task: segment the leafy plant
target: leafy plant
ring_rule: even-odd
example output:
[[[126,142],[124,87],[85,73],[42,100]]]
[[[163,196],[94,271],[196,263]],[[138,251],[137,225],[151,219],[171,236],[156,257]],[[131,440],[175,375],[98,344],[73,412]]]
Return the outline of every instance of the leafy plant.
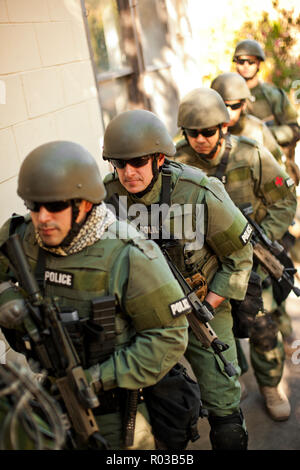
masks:
[[[237,36],[237,42],[242,39],[254,39],[258,41],[264,49],[266,56],[266,61],[261,68],[264,79],[289,92],[293,82],[300,79],[299,39],[300,27],[300,13],[296,18],[293,9],[289,10],[279,7],[279,0],[273,0],[273,7],[277,14],[276,20],[271,19],[269,13],[264,11],[261,17],[255,22],[249,21],[245,22]]]

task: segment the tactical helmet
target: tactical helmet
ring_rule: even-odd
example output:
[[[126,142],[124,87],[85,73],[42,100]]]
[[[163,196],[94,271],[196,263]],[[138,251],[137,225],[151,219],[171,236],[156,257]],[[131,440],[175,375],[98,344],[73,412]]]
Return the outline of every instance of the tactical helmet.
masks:
[[[50,202],[62,200],[83,199],[98,204],[105,198],[106,192],[96,161],[86,149],[77,143],[66,141],[54,141],[42,145],[30,152],[22,163],[19,174],[17,194],[24,200],[40,202]]]
[[[263,50],[260,44],[255,40],[247,39],[248,40],[243,40],[238,43],[235,50],[233,58],[234,63],[238,57],[242,55],[252,56],[256,56],[258,58],[262,61],[266,60],[265,59],[265,55]]]
[[[213,127],[223,123],[229,122],[230,120],[229,114],[222,98],[216,91],[209,88],[199,88],[191,91],[184,97],[179,106],[177,125],[180,127],[191,129],[200,129]]]
[[[145,110],[131,110],[122,113],[115,117],[109,124],[106,129],[104,136],[103,158],[107,159],[111,158],[115,159],[130,160],[137,157],[158,153],[161,153],[167,156],[173,156],[176,151],[174,144],[165,126],[159,118],[152,112]]]
[[[242,76],[237,73],[232,73],[230,72],[221,74],[213,80],[210,87],[220,94],[224,101],[239,100],[251,98],[251,94],[245,80]]]

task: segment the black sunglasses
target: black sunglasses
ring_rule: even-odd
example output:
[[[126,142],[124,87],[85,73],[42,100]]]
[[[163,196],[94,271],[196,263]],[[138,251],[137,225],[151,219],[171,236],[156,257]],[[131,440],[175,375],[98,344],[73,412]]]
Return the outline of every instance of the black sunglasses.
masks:
[[[241,102],[233,104],[229,104],[225,102],[226,107],[230,107],[232,110],[236,110],[241,108],[244,102],[245,101],[241,101]]]
[[[236,62],[240,65],[244,65],[245,62],[246,64],[246,61],[249,65],[253,65],[257,63],[257,61],[256,60],[242,59],[238,59],[240,58],[236,59]]]
[[[200,133],[203,137],[211,137],[217,133],[218,127],[214,127],[216,128],[210,128],[198,130],[199,129],[189,129],[185,128],[184,130],[187,135],[193,138],[197,138]]]
[[[71,206],[72,203],[71,200],[62,201],[44,202],[37,202],[25,200],[25,205],[30,211],[35,212],[39,212],[41,207],[44,207],[47,211],[52,213],[59,212],[60,212],[66,209]]]
[[[145,166],[152,157],[152,155],[145,155],[147,156],[138,157],[130,160],[112,159],[108,159],[111,164],[116,168],[120,169],[124,169],[127,163],[128,164],[136,168],[139,168]]]

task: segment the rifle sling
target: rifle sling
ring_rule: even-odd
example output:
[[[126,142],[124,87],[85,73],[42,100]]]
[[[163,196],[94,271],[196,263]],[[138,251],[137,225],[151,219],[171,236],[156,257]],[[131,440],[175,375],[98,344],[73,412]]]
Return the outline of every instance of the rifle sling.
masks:
[[[231,141],[230,138],[230,134],[226,134],[225,137],[225,150],[221,160],[217,168],[216,172],[214,176],[220,180],[225,186],[226,183],[226,176],[225,174],[229,158],[230,151],[232,147]]]

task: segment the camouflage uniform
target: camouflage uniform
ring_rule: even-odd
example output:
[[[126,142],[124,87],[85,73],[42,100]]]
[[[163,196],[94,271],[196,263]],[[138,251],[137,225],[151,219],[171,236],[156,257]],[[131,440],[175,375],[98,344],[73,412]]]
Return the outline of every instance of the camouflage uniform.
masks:
[[[37,266],[40,249],[44,254],[44,294],[56,300],[61,310],[71,312],[76,308],[80,319],[92,317],[92,300],[109,295],[116,297],[118,306],[115,318],[115,332],[116,336],[114,350],[108,354],[103,345],[103,340],[89,340],[83,352],[77,340],[77,349],[90,381],[99,391],[100,407],[93,409],[101,433],[112,449],[124,448],[123,439],[123,422],[122,415],[125,405],[124,390],[135,390],[155,384],[169,371],[182,355],[187,345],[187,321],[185,315],[174,318],[170,305],[182,298],[183,294],[167,265],[166,261],[155,243],[145,239],[125,222],[119,222],[113,217],[101,237],[95,237],[94,228],[101,229],[100,220],[95,224],[88,222],[101,206],[108,216],[112,216],[103,203],[94,207],[80,230],[87,228],[87,232],[79,232],[77,237],[81,245],[71,255],[59,248],[45,247],[37,239],[34,227],[29,216],[17,229],[22,235],[24,247],[34,273]],[[134,441],[131,449],[154,449],[155,445],[146,406],[141,400],[137,411]],[[84,171],[84,158],[81,172],[75,169],[76,175],[72,174],[72,166],[77,144],[63,142],[59,144],[54,156],[47,153],[52,144],[46,144],[45,150],[38,151],[47,165],[53,166],[55,158],[60,171],[67,153],[72,160],[68,167],[68,181],[78,179],[78,174]],[[16,350],[22,351],[23,343],[17,330],[3,328],[10,345]],[[50,273],[67,273],[71,276],[72,281],[71,285],[65,285],[58,276],[46,276]],[[0,245],[7,239],[11,221],[9,220],[0,230]],[[0,267],[3,280],[11,278],[3,258]],[[105,192],[100,179],[97,191],[95,186],[94,197],[101,197]],[[5,301],[4,293],[0,299],[1,306]],[[98,170],[96,165],[92,169],[96,175]],[[77,187],[84,190],[84,183]],[[81,183],[85,178],[80,174]],[[45,152],[48,158],[44,158]]]
[[[208,289],[226,298],[215,311],[215,318],[211,321],[211,325],[221,340],[231,346],[224,354],[228,360],[237,366],[237,361],[235,344],[232,332],[232,319],[229,298],[243,299],[244,297],[252,264],[251,260],[252,252],[251,245],[246,241],[242,241],[241,236],[247,226],[246,221],[229,199],[220,182],[215,179],[207,178],[204,173],[184,165],[168,161],[166,166],[171,173],[171,205],[179,204],[181,208],[185,204],[192,204],[193,212],[198,203],[205,206],[204,224],[204,244],[197,249],[185,238],[179,239],[179,244],[170,250],[169,254],[178,268],[184,276],[191,276],[196,273],[200,273],[205,276],[208,284]],[[185,355],[190,363],[199,383],[204,407],[208,409],[210,423],[213,430],[217,429],[216,424],[218,418],[228,418],[227,436],[238,446],[236,436],[231,433],[230,422],[231,417],[239,415],[240,388],[238,377],[228,377],[224,371],[221,361],[213,353],[211,348],[205,349],[190,330],[188,347]],[[114,194],[121,196],[127,196],[127,201],[129,208],[134,204],[143,204],[149,208],[151,204],[159,203],[162,190],[162,174],[160,173],[157,180],[151,190],[144,197],[138,197],[128,192],[119,181],[118,177],[116,173],[106,176],[104,181],[106,186],[108,199]],[[175,220],[171,217],[171,235],[175,235]],[[178,216],[182,219],[182,213]]]
[[[237,123],[229,128],[229,132],[234,135],[241,135],[249,138],[254,140],[258,142],[269,150],[278,162],[284,167],[284,162],[285,158],[281,149],[270,130],[261,120],[250,114],[246,113],[242,113],[241,117]]]
[[[249,102],[248,107],[249,113],[264,121],[269,127],[278,143],[281,147],[287,158],[286,165],[288,173],[294,178],[296,185],[299,183],[300,172],[298,167],[295,163],[295,149],[296,143],[300,138],[300,129],[298,123],[298,114],[296,110],[289,100],[287,95],[284,90],[266,82],[259,82],[256,86],[250,89],[252,98]],[[237,60],[239,56],[255,56],[261,61],[265,61],[265,55],[260,44],[256,41],[247,39],[239,42],[236,47],[233,58],[233,62]]]
[[[297,127],[297,112],[290,102],[285,92],[281,89],[273,85],[261,81],[258,85],[250,90],[253,100],[248,105],[250,113],[267,123],[278,143],[283,146],[290,144],[294,139],[295,135],[292,127]]]
[[[284,163],[286,159],[268,126],[263,123],[263,121],[250,114],[247,114],[246,110],[242,108],[240,114],[235,116],[235,123],[228,128],[230,134],[241,135],[253,139],[261,144],[269,150],[285,170],[286,168]],[[250,91],[243,77],[236,73],[223,73],[218,76],[212,81],[211,88],[218,92],[224,100],[226,106],[231,101],[244,101],[251,98]],[[280,330],[284,337],[289,337],[292,333],[292,328],[291,321],[285,309],[283,302],[277,309],[278,316],[274,311],[274,317],[279,324]],[[280,242],[286,247],[290,239],[288,232]]]
[[[228,162],[224,176],[225,188],[228,193],[237,206],[244,203],[251,203],[254,210],[253,217],[260,225],[271,240],[280,240],[292,221],[295,213],[296,205],[295,191],[293,182],[267,150],[254,141],[245,137],[229,136],[232,147],[229,154]],[[276,386],[280,381],[282,374],[284,359],[284,354],[281,340],[278,339],[278,344],[276,348],[265,352],[251,345],[251,357],[257,380],[260,385]],[[210,176],[215,175],[225,150],[225,139],[220,150],[216,157],[211,160],[202,159],[192,148],[184,138],[177,146],[176,160],[202,169]],[[264,307],[271,312],[275,307],[272,297],[264,295]]]

